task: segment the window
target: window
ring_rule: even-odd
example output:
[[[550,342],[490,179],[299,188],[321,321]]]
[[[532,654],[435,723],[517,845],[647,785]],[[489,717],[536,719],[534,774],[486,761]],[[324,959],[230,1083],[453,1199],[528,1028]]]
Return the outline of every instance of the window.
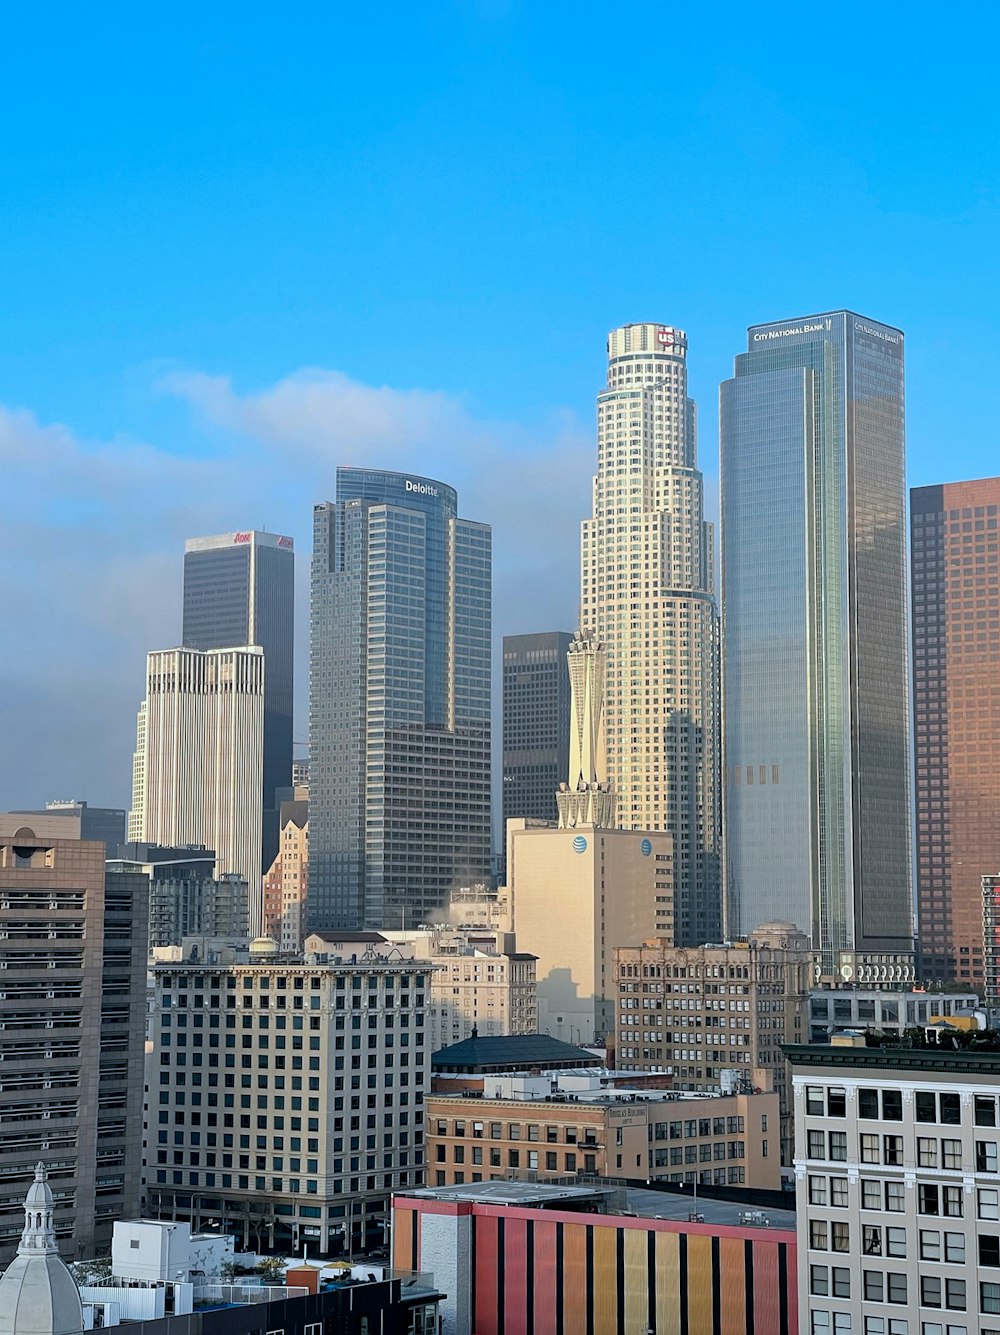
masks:
[[[995,1098],[988,1096],[975,1096],[974,1103],[974,1120],[976,1126],[997,1126]]]
[[[881,1256],[883,1252],[883,1236],[881,1226],[863,1225],[862,1236],[862,1253],[866,1256]]]
[[[808,1179],[809,1197],[810,1204],[819,1205],[824,1205],[828,1203],[827,1181],[824,1176],[810,1175]]]
[[[873,1089],[858,1089],[858,1114],[860,1118],[878,1120],[879,1116],[878,1101],[878,1091]]]
[[[958,1186],[945,1186],[942,1193],[943,1201],[943,1214],[948,1217],[962,1217],[964,1210],[962,1195],[962,1188]]]
[[[831,1285],[833,1297],[850,1298],[850,1268],[834,1265],[831,1269]]]
[[[936,1138],[930,1137],[917,1137],[917,1158],[918,1166],[933,1168],[938,1167],[938,1143]]]
[[[810,1237],[810,1247],[817,1250],[827,1250],[829,1245],[828,1236],[828,1226],[826,1221],[820,1220],[811,1220],[809,1225]]]
[[[840,1131],[830,1131],[829,1136],[829,1160],[834,1161],[845,1162],[847,1158],[847,1133]]]
[[[862,1208],[867,1209],[882,1210],[882,1195],[881,1182],[876,1179],[862,1179],[861,1185],[862,1189]]]
[[[830,1203],[833,1207],[848,1208],[848,1182],[847,1177],[833,1176],[829,1179],[830,1189]]]
[[[903,1162],[903,1141],[901,1136],[887,1135],[883,1137],[883,1161],[886,1165],[895,1166],[901,1166]]]
[[[823,1131],[813,1130],[807,1131],[807,1153],[809,1158],[823,1160],[826,1156],[826,1139]]]
[[[930,1092],[922,1091],[916,1093],[914,1102],[915,1108],[915,1121],[921,1123],[932,1123],[937,1120],[936,1095]]]
[[[891,1212],[905,1212],[905,1190],[903,1182],[886,1181],[885,1186],[885,1210]]]
[[[919,1236],[920,1258],[926,1260],[941,1261],[941,1233],[936,1230],[920,1230]]]
[[[983,1266],[1000,1267],[1000,1236],[980,1234],[978,1241],[979,1264]]]
[[[945,1305],[948,1310],[966,1311],[966,1283],[964,1279],[946,1278],[945,1283]]]
[[[990,1141],[982,1141],[976,1140],[976,1172],[998,1173],[997,1143]]]
[[[907,1276],[903,1273],[890,1271],[887,1275],[887,1302],[904,1306],[907,1302]]]
[[[904,1227],[886,1227],[886,1255],[905,1259],[907,1252],[906,1244],[907,1238],[907,1233]]]
[[[966,1248],[965,1237],[964,1233],[946,1232],[944,1236],[945,1252],[945,1260],[950,1263],[957,1264],[965,1264],[966,1258]]]
[[[1000,1283],[990,1281],[980,1282],[980,1311],[989,1314],[1000,1314]]]
[[[860,1137],[861,1163],[879,1164],[879,1138],[877,1134],[868,1134],[862,1133]]]
[[[825,1107],[824,1092],[822,1087],[812,1086],[807,1086],[806,1091],[806,1110],[808,1115],[823,1116],[825,1113]]]
[[[946,1168],[958,1169],[962,1168],[962,1141],[952,1138],[945,1138],[941,1140],[942,1160],[942,1166]]]
[[[846,1117],[846,1090],[841,1087],[830,1087],[827,1092],[827,1117]]]
[[[982,1219],[996,1220],[1000,1218],[1000,1192],[996,1189],[980,1189],[977,1191],[978,1217]]]
[[[937,1216],[940,1212],[940,1196],[938,1184],[920,1183],[918,1190],[918,1210],[921,1215]]]
[[[849,1226],[846,1222],[832,1221],[831,1226],[831,1249],[835,1252],[846,1253],[850,1252]]]
[[[863,1275],[863,1293],[866,1301],[884,1301],[884,1274],[880,1271],[864,1270]]]
[[[942,1282],[939,1276],[921,1276],[920,1284],[921,1296],[921,1305],[928,1307],[940,1308],[942,1304]]]
[[[811,1265],[810,1270],[810,1293],[815,1296],[829,1296],[829,1271],[826,1265]]]
[[[883,1090],[882,1095],[882,1119],[886,1121],[902,1121],[902,1090]]]

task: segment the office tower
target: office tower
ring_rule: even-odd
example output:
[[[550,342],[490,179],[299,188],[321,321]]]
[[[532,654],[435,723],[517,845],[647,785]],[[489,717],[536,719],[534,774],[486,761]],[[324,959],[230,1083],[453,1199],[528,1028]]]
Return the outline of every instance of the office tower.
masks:
[[[580,634],[573,639],[568,657],[571,686],[571,720],[568,779],[557,791],[558,826],[512,818],[507,827],[507,889],[520,949],[537,955],[538,1031],[576,1043],[602,1041],[613,1032],[615,985],[612,963],[614,948],[660,932],[672,944],[675,921],[672,836],[666,832],[615,829],[615,795],[607,779],[604,713],[605,652],[596,636]]]
[[[457,492],[443,483],[406,474],[354,468],[337,469],[337,501],[315,507],[312,570],[310,698],[310,848],[309,923],[311,927],[401,926],[427,920],[446,904],[450,891],[471,881],[490,878],[490,732],[491,534],[488,526],[457,517]]]
[[[911,489],[912,652],[917,856],[916,879],[921,979],[934,982],[956,981],[981,990],[984,982],[983,878],[1000,872],[1000,635],[1000,551],[998,547],[1000,477]]]
[[[1000,1180],[998,1176],[998,1125],[997,1053],[986,1047],[952,1047],[950,1039],[868,1047],[860,1037],[832,1044],[787,1047],[794,1087],[798,1253],[798,1308],[802,1333],[815,1331],[926,1335],[991,1335],[1000,1325]]]
[[[305,932],[305,917],[308,893],[309,824],[307,799],[283,800],[280,807],[280,836],[279,851],[264,879],[263,902],[263,933],[272,938],[282,951],[301,950]]]
[[[742,936],[764,921],[786,920],[809,933],[820,977],[846,982],[901,981],[912,976],[906,643],[903,334],[847,311],[750,327],[747,352],[736,357],[734,377],[721,388],[721,446],[727,905],[729,933]]]
[[[807,1006],[811,975],[811,954],[808,937],[785,922],[760,926],[743,941],[683,950],[655,938],[614,950],[614,971],[616,992],[616,1055],[619,1066],[646,1071],[673,1070],[673,1088],[708,1092],[719,1088],[724,1079],[774,1090],[780,1102],[782,1164],[792,1163],[793,1112],[781,1044],[806,1041]]]
[[[251,645],[260,646],[264,655],[264,745],[262,802],[265,811],[262,850],[262,871],[269,867],[278,849],[278,790],[291,784],[292,756],[294,599],[294,541],[289,537],[251,530],[188,540],[185,546],[182,646],[200,650],[227,649]]]
[[[129,842],[177,846],[196,843],[215,850],[218,875],[239,875],[249,887],[251,933],[260,931],[262,792],[265,659],[259,646],[203,651],[184,648],[151,652],[147,657],[146,697],[139,711],[133,773],[133,797],[129,820]]]
[[[151,1121],[147,1188],[153,1213],[162,1218],[189,1220],[196,1227],[220,1219],[222,1231],[242,1232],[241,1221],[249,1215],[275,1248],[299,1254],[305,1241],[314,1257],[352,1253],[382,1242],[392,1193],[424,1181],[424,1097],[429,1087],[430,1048],[426,1039],[427,973],[423,963],[374,959],[355,964],[321,953],[302,957],[252,954],[247,959],[206,963],[191,959],[154,965],[153,1050],[149,1064]],[[232,1094],[230,1043],[238,1044],[243,1071]],[[200,1107],[190,1091],[191,1067],[205,1082]],[[185,1030],[185,1020],[207,1016],[206,1026]],[[238,1127],[248,1127],[252,1097],[253,1138],[239,1135]]]
[[[581,628],[598,634],[607,652],[606,726],[609,780],[617,797],[617,823],[623,828],[670,832],[674,844],[677,941],[690,945],[718,938],[720,926],[718,773],[718,618],[714,592],[712,527],[704,522],[702,477],[697,468],[695,405],[687,396],[686,337],[680,329],[645,322],[617,328],[608,337],[608,387],[598,395],[598,470],[594,482],[593,518],[583,522]]]
[[[138,872],[147,878],[149,890],[148,937],[149,949],[181,944],[185,937],[228,938],[247,938],[249,904],[247,883],[236,874],[216,875],[216,854],[210,849],[185,847],[175,848],[143,843],[127,843],[121,846],[119,858],[107,861],[109,870]]]
[[[55,1200],[54,1229],[62,1251],[70,1258],[92,1257],[109,1248],[114,1219],[134,1217],[140,1204],[146,988],[146,922],[148,887],[145,877],[106,872],[104,843],[64,837],[66,816],[31,818],[18,813],[0,816],[0,1174],[9,1187],[0,1204],[0,1261],[12,1257],[25,1221],[21,1203],[37,1162],[45,1165]]]
[[[555,631],[504,637],[502,673],[503,749],[502,790],[503,830],[510,818],[556,819],[555,792],[568,770],[569,707],[570,697],[567,655],[572,638],[569,633]]]

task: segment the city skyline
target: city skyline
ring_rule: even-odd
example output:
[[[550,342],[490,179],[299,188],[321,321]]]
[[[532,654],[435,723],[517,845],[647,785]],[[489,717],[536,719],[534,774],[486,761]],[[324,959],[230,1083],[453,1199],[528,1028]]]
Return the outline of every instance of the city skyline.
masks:
[[[621,126],[620,87],[606,72],[603,12],[582,6],[571,17],[508,0],[449,0],[448,10],[390,8],[384,31],[372,14],[333,15],[309,6],[299,26],[203,11],[173,25],[147,13],[97,34],[67,12],[54,26],[25,11],[12,21],[9,40],[22,57],[11,72],[4,300],[0,314],[0,458],[19,505],[4,528],[3,594],[18,610],[20,635],[0,650],[0,726],[10,760],[0,778],[0,805],[38,805],[59,793],[124,806],[130,739],[118,705],[141,674],[144,654],[180,612],[172,562],[185,537],[253,526],[288,532],[305,551],[312,504],[330,490],[335,462],[447,476],[495,533],[497,636],[574,624],[574,537],[587,501],[593,391],[604,333],[623,321],[660,319],[686,328],[697,350],[689,390],[702,407],[701,460],[714,517],[715,395],[736,339],[747,324],[848,305],[908,330],[910,486],[991,474],[994,431],[988,385],[1000,332],[994,295],[996,218],[989,40],[1000,17],[986,8],[943,25],[897,25],[889,13],[866,14],[863,45],[848,22],[809,46],[809,96],[787,74],[801,61],[811,17],[740,14],[719,29],[707,12],[673,14],[667,55],[651,44],[632,53],[629,126]]]

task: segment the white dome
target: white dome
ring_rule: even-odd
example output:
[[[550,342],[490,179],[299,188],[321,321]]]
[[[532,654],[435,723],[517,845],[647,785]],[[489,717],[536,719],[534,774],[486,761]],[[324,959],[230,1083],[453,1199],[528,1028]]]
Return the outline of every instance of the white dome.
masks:
[[[0,1278],[0,1335],[76,1335],[83,1330],[83,1311],[78,1288],[62,1259],[56,1254],[18,1255]]]

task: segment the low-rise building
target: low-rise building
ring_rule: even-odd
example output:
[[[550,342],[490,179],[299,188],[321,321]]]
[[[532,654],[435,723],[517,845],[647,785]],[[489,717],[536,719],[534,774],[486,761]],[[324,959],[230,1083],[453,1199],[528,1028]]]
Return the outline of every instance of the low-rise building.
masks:
[[[187,1219],[198,1229],[210,1220],[261,1249],[277,1246],[324,1256],[360,1250],[382,1237],[391,1192],[421,1183],[424,1169],[424,1098],[429,1082],[430,1049],[427,1038],[428,977],[423,964],[366,957],[363,962],[332,954],[299,956],[259,955],[244,963],[181,961],[155,963],[152,1050],[148,1064],[149,1108],[147,1190],[150,1206],[159,1219]],[[273,943],[255,943],[251,950],[273,949]]]
[[[729,1206],[725,1223],[701,1222],[681,1199],[679,1217],[643,1217],[621,1214],[620,1192],[603,1187],[515,1181],[448,1186],[397,1195],[393,1203],[393,1259],[397,1268],[431,1268],[445,1299],[441,1305],[442,1335],[510,1335],[530,1331],[535,1335],[576,1335],[591,1330],[602,1335],[639,1335],[643,1332],[738,1332],[742,1335],[797,1335],[800,1328],[796,1294],[796,1236],[790,1229],[747,1226],[738,1205]]]
[[[919,1047],[867,1046],[863,1036],[832,1044],[788,1046],[794,1086],[799,1308],[805,1330],[866,1335],[995,1335],[1000,1329],[1000,1038],[951,1030],[941,1047],[926,1039]]]
[[[536,968],[536,956],[517,950],[514,934],[492,926],[447,925],[410,931],[385,931],[382,936],[408,956],[426,961],[434,968],[431,977],[431,1040],[434,1050],[469,1038],[474,1031],[480,1035],[534,1034],[538,1030]]]
[[[732,1073],[750,1088],[774,1089],[781,1103],[781,1161],[790,1166],[792,1153],[791,1101],[782,1043],[796,1042],[808,1035],[808,1001],[812,962],[808,937],[787,922],[760,925],[743,940],[688,949],[676,947],[664,938],[651,938],[636,946],[620,947],[614,951],[617,980],[616,1021],[616,1061],[639,1070],[672,1070],[674,1089],[716,1091]]]
[[[496,1180],[526,1170],[540,1180],[580,1173],[604,1177],[776,1190],[780,1188],[779,1102],[775,1094],[684,1095],[605,1083],[599,1072],[526,1076],[485,1076],[482,1094],[433,1092],[426,1103],[427,1164],[429,1185],[446,1185]]]
[[[898,1036],[907,1028],[922,1027],[934,1019],[969,1015],[979,1007],[980,999],[975,992],[936,993],[855,988],[843,988],[832,990],[813,990],[809,997],[809,1041],[823,1043],[835,1032],[844,1028],[879,1031]]]

